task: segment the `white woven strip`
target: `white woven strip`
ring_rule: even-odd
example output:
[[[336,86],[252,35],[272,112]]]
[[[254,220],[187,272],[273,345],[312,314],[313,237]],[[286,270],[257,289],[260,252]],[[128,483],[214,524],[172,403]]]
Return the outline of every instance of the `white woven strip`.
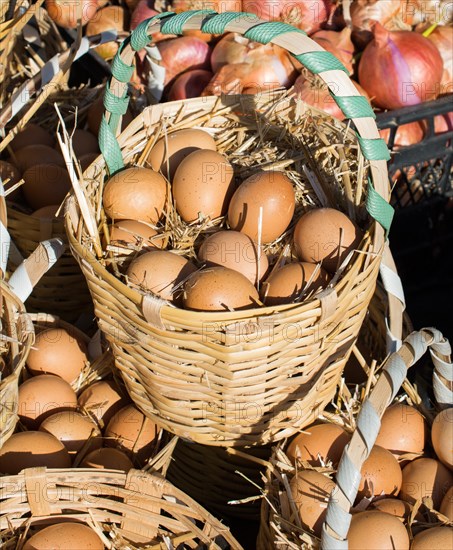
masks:
[[[28,82],[25,82],[17,91],[13,93],[11,100],[11,113],[10,120],[27,104],[31,97],[31,93],[28,89]]]
[[[414,354],[414,359],[412,363],[413,364],[417,363],[420,359],[427,351],[428,345],[425,339],[420,332],[413,332],[405,339],[405,343],[407,343],[412,347]]]
[[[453,406],[453,391],[447,388],[441,380],[435,371],[433,374],[433,390],[436,402],[440,405],[447,406]]]
[[[390,356],[384,368],[385,371],[387,372],[391,379],[392,385],[392,394],[388,402],[391,403],[399,390],[406,377],[407,373],[407,367],[403,359],[397,354],[393,354],[395,355]]]
[[[65,245],[62,239],[58,238],[54,238],[48,240],[41,243],[44,247],[47,253],[48,257],[48,270],[55,264],[62,254],[64,250]]]
[[[22,262],[17,268],[9,280],[9,284],[11,288],[18,298],[23,302],[24,302],[31,293],[33,289],[33,286],[26,268],[26,264]]]
[[[390,329],[389,324],[387,319],[385,320],[386,330],[386,349],[388,354],[394,353],[395,352],[399,350],[402,344],[402,340],[401,339],[394,336]]]
[[[89,37],[83,37],[80,44],[79,48],[75,54],[74,61],[75,61],[84,55],[88,52],[90,48],[95,47],[106,42],[115,41],[117,37],[117,33],[114,29],[105,31],[100,34],[100,40],[95,41]]]
[[[451,347],[449,340],[445,339],[441,340],[443,341],[437,342],[431,345],[430,350],[443,355],[450,356],[452,352]]]
[[[326,515],[325,522],[339,537],[346,539],[350,526],[352,515],[341,507],[338,503],[335,495],[336,493],[335,488],[330,497]]]
[[[381,425],[381,421],[377,412],[371,402],[367,399],[362,406],[357,419],[357,427],[367,447],[368,452],[369,454],[377,438]]]
[[[398,298],[399,301],[405,306],[405,297],[402,282],[398,274],[392,269],[385,265],[386,264],[381,263],[380,268],[380,273],[384,288],[389,293]]]
[[[321,537],[321,550],[348,550],[348,540],[343,540],[337,539],[331,536],[326,530],[325,523],[323,526]]]
[[[6,227],[0,221],[0,271],[4,273],[6,272],[7,262],[9,256],[9,252],[11,243],[11,239]]]
[[[453,383],[453,364],[444,360],[437,355],[431,348],[430,350],[431,357],[435,368],[435,371],[447,380]]]
[[[336,477],[337,485],[344,494],[352,506],[356,497],[361,480],[361,472],[356,468],[349,455],[349,444],[345,447]]]
[[[49,83],[58,73],[60,69],[60,65],[59,61],[60,59],[60,55],[56,54],[42,67],[41,72],[41,87]]]

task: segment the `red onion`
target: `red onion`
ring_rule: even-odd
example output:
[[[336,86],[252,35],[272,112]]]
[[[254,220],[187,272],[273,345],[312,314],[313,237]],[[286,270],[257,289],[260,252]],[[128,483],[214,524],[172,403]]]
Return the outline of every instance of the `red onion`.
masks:
[[[443,68],[443,63],[439,51],[428,39],[418,33],[410,31],[387,31],[381,24],[377,23],[373,26],[374,38],[368,45],[361,56],[358,69],[359,82],[373,100],[374,104],[384,109],[397,109],[404,106],[415,105],[427,100],[434,99],[439,95]]]
[[[209,69],[210,65],[210,57],[211,51],[207,43],[197,38],[193,37],[185,36],[159,42],[157,46],[162,57],[162,65],[166,68],[165,85],[172,82],[175,77],[190,69]]]
[[[325,49],[337,57],[344,65],[348,70],[351,75],[353,71],[353,66],[354,46],[351,40],[351,31],[347,26],[340,32],[329,30],[322,30],[315,33],[310,37]]]
[[[441,55],[443,62],[443,73],[441,83],[442,87],[441,94],[453,93],[453,27],[439,26],[439,25],[431,32],[424,34],[431,42],[435,44]]]
[[[177,77],[172,86],[168,94],[168,101],[182,100],[188,98],[199,97],[211,79],[213,75],[212,71],[202,70],[190,70]]]
[[[329,15],[331,4],[330,0],[242,0],[242,8],[244,12],[254,13],[259,17],[266,20],[278,20],[288,23],[305,31],[310,34],[320,29],[322,24],[327,21]]]
[[[421,122],[416,121],[398,126],[394,139],[393,149],[397,150],[397,149],[418,143],[423,139],[425,133],[424,126]],[[388,144],[391,130],[388,128],[379,131],[382,139]]]

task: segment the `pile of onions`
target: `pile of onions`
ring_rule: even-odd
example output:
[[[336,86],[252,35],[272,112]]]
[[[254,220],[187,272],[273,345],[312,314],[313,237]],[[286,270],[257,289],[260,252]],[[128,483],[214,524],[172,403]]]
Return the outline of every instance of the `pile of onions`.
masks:
[[[212,69],[215,74],[213,79],[203,95],[226,93],[240,93],[244,88],[266,90],[291,86],[297,76],[293,65],[290,60],[288,52],[282,48],[271,44],[265,45],[251,41],[240,35],[233,33],[229,33],[218,42],[212,51],[211,62]]]
[[[421,34],[411,31],[388,31],[378,22],[373,27],[374,38],[366,47],[360,59],[358,70],[358,78],[361,85],[372,99],[374,104],[384,109],[397,109],[401,107],[418,104],[436,98],[441,90],[440,86],[443,70],[443,64],[441,56],[435,45]]]
[[[309,34],[316,32],[328,20],[331,7],[331,0],[242,0],[242,11],[252,13],[263,19],[271,21],[277,20],[290,24],[303,30]]]
[[[432,31],[428,30],[424,35],[436,46],[440,53],[443,61],[443,73],[441,83],[442,88],[441,92],[442,94],[453,93],[453,26],[441,26],[437,25]]]
[[[351,75],[353,71],[353,66],[354,46],[351,39],[351,28],[346,27],[341,31],[339,32],[331,30],[322,30],[315,33],[311,36],[312,39],[325,49],[337,57],[348,70]]]

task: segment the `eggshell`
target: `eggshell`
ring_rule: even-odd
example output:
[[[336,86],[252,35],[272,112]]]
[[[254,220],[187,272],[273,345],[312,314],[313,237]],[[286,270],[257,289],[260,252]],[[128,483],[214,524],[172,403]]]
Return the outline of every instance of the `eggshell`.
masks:
[[[26,170],[23,174],[24,183],[22,186],[24,196],[29,205],[35,210],[47,206],[62,203],[71,188],[71,184],[69,176],[65,169],[55,164],[37,164]]]
[[[268,260],[266,255],[262,251],[259,261],[259,271],[258,268],[258,247],[249,236],[237,231],[227,230],[223,231],[218,231],[209,236],[201,245],[198,252],[198,258],[210,267],[215,266],[223,266],[237,271],[241,273],[255,285],[259,276],[261,280],[265,275],[268,269]]]
[[[61,153],[52,147],[41,144],[36,144],[27,146],[15,152],[14,164],[24,173],[27,169],[40,164],[57,165],[63,168],[65,165],[64,159]]]
[[[54,413],[66,410],[75,410],[77,407],[77,397],[70,384],[58,376],[44,374],[27,379],[19,386],[18,395],[18,414],[21,422],[29,429],[37,429],[44,419]]]
[[[420,454],[424,452],[428,429],[427,424],[423,416],[415,407],[402,403],[396,403],[387,408],[383,416],[381,422],[381,427],[375,443],[389,450],[398,459],[404,454],[409,453]]]
[[[23,550],[83,550],[104,550],[105,547],[102,541],[95,531],[86,525],[79,523],[65,521],[43,528],[27,540],[23,546]]]
[[[242,183],[235,192],[230,202],[228,210],[228,223],[232,229],[245,233],[255,242],[259,242],[258,235],[260,211],[262,207],[262,223],[261,240],[263,244],[272,242],[280,236],[287,228],[292,218],[295,207],[295,194],[291,180],[281,171],[262,171],[251,176]]]
[[[127,275],[131,283],[138,285],[158,296],[163,299],[178,303],[182,290],[180,287],[183,281],[191,274],[196,271],[195,265],[184,257],[168,251],[156,250],[157,251],[145,252],[132,261],[127,270]]]
[[[424,530],[416,534],[413,539],[411,546],[411,550],[451,550],[453,547],[453,528],[450,526],[436,526]]]
[[[171,181],[177,168],[185,157],[191,153],[199,149],[208,149],[214,151],[217,149],[215,141],[208,132],[198,129],[183,129],[169,134],[159,139],[150,150],[147,161],[153,169],[160,172]],[[169,173],[167,170],[167,160],[169,167]]]
[[[363,465],[361,471],[362,477],[357,496],[358,499],[375,497],[380,495],[395,496],[399,493],[402,482],[402,472],[398,462],[391,452],[375,444]]]
[[[115,221],[123,219],[132,219],[154,224],[161,218],[165,205],[167,193],[167,183],[161,175],[150,169],[138,167],[130,167],[117,173],[109,179],[105,186],[103,197],[103,204],[107,216]]]
[[[110,420],[116,413],[130,402],[129,397],[121,392],[117,384],[112,380],[102,380],[91,383],[79,396],[78,401],[79,407],[97,421],[101,428],[106,427]]]
[[[334,481],[316,470],[299,470],[293,477],[290,482],[291,493],[300,517],[302,524],[305,529],[312,530],[318,538],[321,534],[322,525],[325,519],[327,507],[327,503],[330,495],[335,486]]]
[[[453,484],[453,475],[451,471],[439,461],[431,458],[418,458],[408,463],[403,469],[403,479],[401,489],[398,497],[412,504],[425,497],[432,497],[434,508],[438,509],[447,491]]]
[[[83,155],[94,153],[99,154],[99,149],[98,140],[96,136],[90,131],[77,128],[71,135],[72,137],[72,146],[76,157],[80,157]]]
[[[88,362],[86,343],[72,332],[63,328],[50,328],[38,333],[36,336],[35,343],[28,356],[27,361],[27,366],[29,371],[32,375],[49,374],[55,374],[70,383],[76,380]]]
[[[104,434],[106,446],[118,448],[123,451],[133,460],[136,459],[141,466],[146,459],[150,457],[156,443],[156,438],[159,432],[158,426],[137,409],[134,405],[131,404],[124,407],[112,417],[106,429]]]
[[[156,230],[144,223],[133,220],[121,220],[112,225],[110,229],[110,241],[112,245],[119,244],[131,244],[136,247],[147,248],[162,248],[164,240],[164,237],[160,236]]]
[[[367,549],[378,550],[409,550],[410,543],[408,532],[402,522],[395,516],[376,510],[367,510],[353,515],[347,537],[349,550],[363,550]]]
[[[398,518],[402,521],[406,521],[409,517],[412,510],[412,506],[408,503],[404,501],[397,498],[381,498],[383,499],[375,500],[372,504],[372,508],[392,515]]]
[[[303,295],[321,288],[325,288],[328,284],[330,278],[326,271],[318,265],[306,262],[293,262],[283,266],[272,273],[262,286],[261,294],[263,302],[269,306],[292,303],[299,299]]]
[[[438,413],[433,422],[431,430],[431,436],[432,444],[438,459],[445,465],[451,469],[453,469],[453,406]]]
[[[36,124],[29,122],[22,131],[18,133],[12,141],[10,145],[14,152],[16,151],[30,145],[40,144],[52,147],[55,142],[54,136],[48,131]]]
[[[317,208],[303,214],[296,224],[294,231],[294,245],[296,253],[300,260],[315,263],[322,262],[322,267],[331,273],[335,273],[337,266],[343,262],[349,253],[358,246],[361,238],[361,232],[353,222],[344,214],[338,210],[331,208]]]
[[[440,507],[439,512],[445,516],[451,521],[453,522],[453,485],[447,492],[443,498]]]
[[[234,270],[223,267],[212,267],[197,272],[190,276],[184,286],[183,303],[185,308],[198,311],[222,311],[241,310],[256,307],[259,302],[258,292],[251,282],[242,274]]]
[[[90,440],[89,449],[100,448],[102,445],[101,431],[89,417],[74,411],[63,411],[51,415],[44,420],[39,427],[39,431],[43,431],[54,435],[66,448],[71,455],[78,453],[84,446],[88,440]]]
[[[55,437],[51,434],[37,431],[26,431],[13,434],[3,445],[0,449],[0,472],[4,474],[15,475],[25,468],[44,466],[51,468],[69,468],[71,465],[71,458],[65,446]]]
[[[51,219],[56,217],[56,213],[57,213],[60,207],[60,205],[49,205],[38,209],[31,214],[32,217],[46,219]],[[61,217],[63,216],[58,216]]]
[[[323,463],[331,462],[334,467],[338,464],[344,449],[350,438],[350,436],[344,429],[337,425],[329,423],[321,423],[304,428],[304,432],[297,435],[290,443],[286,451],[287,455],[294,464],[296,459],[307,462],[312,466],[320,466],[321,463],[318,457],[320,457]]]
[[[175,206],[182,219],[187,222],[195,221],[200,217],[214,219],[225,214],[230,199],[234,191],[234,169],[224,156],[213,150],[200,149],[191,153],[180,162],[174,174],[172,181],[172,193]]]
[[[122,470],[126,472],[133,468],[133,464],[125,452],[113,448],[106,447],[94,450],[87,454],[80,464],[80,467],[103,469],[111,469]]]

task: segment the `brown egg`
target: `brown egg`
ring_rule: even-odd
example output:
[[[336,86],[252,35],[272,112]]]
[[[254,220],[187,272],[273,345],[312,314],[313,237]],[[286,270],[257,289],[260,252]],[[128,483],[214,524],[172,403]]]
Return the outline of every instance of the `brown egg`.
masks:
[[[61,328],[50,328],[38,333],[35,340],[35,343],[28,356],[27,361],[27,366],[29,371],[32,375],[49,374],[55,374],[70,383],[76,380],[88,362],[86,343],[72,331]]]
[[[438,413],[433,422],[431,430],[431,438],[433,447],[438,459],[444,464],[451,469],[453,469],[453,406]]]
[[[110,243],[113,245],[117,244],[123,245],[132,244],[133,246],[145,249],[150,248],[162,248],[164,240],[164,237],[160,236],[156,230],[144,223],[133,220],[121,220],[112,225],[110,229]]]
[[[65,165],[64,159],[61,153],[57,150],[48,146],[40,144],[36,144],[27,146],[15,152],[15,163],[19,169],[23,172],[34,166],[43,164],[59,166],[63,168]]]
[[[24,183],[22,187],[24,195],[29,205],[35,210],[47,206],[61,203],[71,189],[71,184],[69,176],[65,169],[55,164],[38,164],[26,170],[23,175]]]
[[[183,306],[188,309],[199,311],[227,311],[248,309],[259,305],[259,296],[257,290],[249,280],[242,274],[234,270],[223,267],[212,267],[197,272],[192,275],[184,285]]]
[[[126,454],[118,449],[105,447],[94,450],[87,454],[80,464],[81,469],[82,468],[111,469],[120,470],[127,472],[134,467],[132,462]]]
[[[35,123],[28,123],[24,129],[19,133],[16,136],[12,141],[10,145],[14,152],[16,151],[30,145],[45,145],[51,147],[53,147],[55,140],[52,134]]]
[[[287,228],[292,218],[295,207],[295,194],[291,180],[282,172],[276,171],[263,171],[255,174],[246,179],[235,192],[230,202],[228,213],[228,222],[231,229],[243,232],[256,242],[259,242],[258,235],[260,212],[262,210],[262,223],[261,240],[263,244],[272,242],[280,236]]]
[[[91,384],[79,395],[78,400],[79,407],[91,416],[94,417],[102,428],[106,426],[113,416],[122,408],[127,405],[130,401],[129,397],[121,392],[117,384],[111,380],[101,380]]]
[[[305,262],[292,262],[273,272],[263,285],[261,292],[262,299],[265,305],[271,306],[292,303],[296,301],[300,301],[300,297],[320,288],[325,288],[328,284],[330,278],[326,271],[316,264]]]
[[[234,191],[234,169],[224,156],[213,150],[201,149],[191,153],[180,162],[174,174],[172,182],[172,193],[175,206],[182,219],[187,222],[194,222],[200,217],[214,219],[225,214],[231,197]]]
[[[105,110],[103,102],[104,98],[104,94],[101,94],[91,105],[88,111],[87,116],[87,121],[89,130],[97,137],[102,117],[105,112]],[[129,108],[128,108],[125,114],[122,118],[121,129],[124,130],[130,123],[134,118]]]
[[[383,495],[390,496],[395,496],[399,493],[402,482],[402,472],[398,462],[391,452],[375,444],[363,465],[361,471],[362,476],[357,497],[359,500],[363,498],[369,498]]]
[[[445,516],[451,521],[453,522],[453,485],[447,492],[443,498],[440,507],[439,512]]]
[[[38,209],[31,214],[32,217],[45,219],[54,218],[56,217],[56,214],[60,208],[60,205],[49,205]],[[61,216],[63,215],[59,216],[57,217],[63,217]]]
[[[178,303],[182,292],[182,284],[188,276],[196,271],[195,265],[184,257],[169,251],[156,250],[142,254],[132,261],[127,270],[127,275],[131,283],[138,285],[158,296],[163,299]]]
[[[361,232],[356,226],[346,215],[339,211],[331,208],[317,208],[303,214],[297,223],[294,232],[294,244],[296,253],[300,260],[315,263],[322,262],[322,267],[330,273],[334,273],[350,252],[358,246],[361,236]]]
[[[423,416],[415,407],[402,403],[397,403],[390,406],[385,412],[382,418],[380,431],[376,440],[376,444],[389,450],[397,459],[402,455],[409,453],[420,454],[424,452],[426,437],[428,432],[427,425]]]
[[[193,152],[199,149],[208,149],[216,152],[216,145],[214,140],[209,133],[203,130],[195,129],[183,129],[169,134],[159,139],[155,144],[148,155],[147,160],[153,170],[159,171],[171,181],[177,168],[184,158]],[[167,162],[168,160],[169,172],[167,170]]]
[[[453,527],[444,525],[446,526],[437,526],[426,529],[416,534],[413,539],[410,549],[413,550],[451,550],[453,547]]]
[[[21,177],[21,173],[18,168],[11,163],[0,159],[0,177],[3,183],[5,190],[7,190],[14,186],[16,183],[20,181]],[[17,192],[17,191],[13,192],[13,197]]]
[[[44,374],[26,380],[19,386],[18,397],[18,414],[21,422],[29,429],[37,429],[44,419],[54,413],[66,410],[75,410],[77,407],[77,397],[74,391],[68,382],[57,376]]]
[[[156,438],[159,432],[159,428],[155,424],[133,405],[131,404],[124,407],[112,417],[106,429],[104,434],[106,446],[118,448],[126,453],[133,460],[137,460],[140,465],[144,463],[146,459],[150,457],[156,443]]]
[[[87,416],[74,411],[63,411],[51,415],[44,420],[39,427],[39,431],[43,431],[54,435],[66,448],[71,455],[78,453],[90,439],[89,449],[94,449],[102,446],[101,432],[94,422]]]
[[[434,508],[438,509],[447,491],[453,484],[453,475],[451,471],[439,461],[431,458],[419,458],[408,463],[403,469],[403,479],[401,489],[398,497],[414,505],[417,500],[421,500],[425,497],[432,497]]]
[[[215,266],[221,266],[238,271],[248,278],[254,284],[256,284],[258,275],[261,280],[268,270],[268,261],[267,256],[263,253],[260,254],[259,269],[258,268],[258,250],[257,246],[250,237],[240,232],[229,230],[218,231],[209,236],[201,245],[198,252],[198,258],[210,267]]]
[[[90,131],[76,128],[72,134],[72,144],[74,152],[77,158],[89,154],[99,154],[99,149],[98,140],[96,136]]]
[[[131,167],[117,173],[109,179],[104,189],[103,202],[106,214],[115,221],[123,219],[132,219],[154,224],[161,218],[165,205],[167,193],[167,184],[164,178],[156,172],[147,168]]]
[[[348,550],[363,550],[367,549],[378,550],[409,550],[410,543],[408,532],[402,522],[395,516],[376,510],[369,510],[357,513],[352,516],[351,524],[348,534]]]
[[[314,425],[304,428],[304,432],[296,436],[289,445],[286,451],[287,455],[294,464],[296,459],[307,462],[313,466],[320,466],[321,463],[318,457],[320,457],[323,463],[331,462],[335,468],[339,462],[345,446],[348,442],[350,438],[349,434],[342,428],[337,425],[328,423]]]
[[[304,529],[312,530],[318,538],[321,534],[322,525],[325,519],[327,507],[327,503],[330,495],[335,486],[333,480],[322,474],[314,470],[299,470],[290,481],[290,489]]]
[[[69,468],[71,465],[71,458],[65,446],[56,438],[52,434],[36,431],[26,431],[13,434],[3,445],[0,449],[0,472],[4,474],[15,475],[25,468],[44,466],[51,468]]]
[[[400,519],[402,521],[406,521],[409,517],[412,510],[412,506],[408,503],[404,501],[397,498],[381,498],[383,499],[376,500],[372,503],[372,507],[377,510],[393,515]]]
[[[23,546],[23,550],[83,550],[104,550],[104,544],[96,532],[85,524],[65,521],[63,522],[54,524],[44,528],[39,531],[27,540]]]

